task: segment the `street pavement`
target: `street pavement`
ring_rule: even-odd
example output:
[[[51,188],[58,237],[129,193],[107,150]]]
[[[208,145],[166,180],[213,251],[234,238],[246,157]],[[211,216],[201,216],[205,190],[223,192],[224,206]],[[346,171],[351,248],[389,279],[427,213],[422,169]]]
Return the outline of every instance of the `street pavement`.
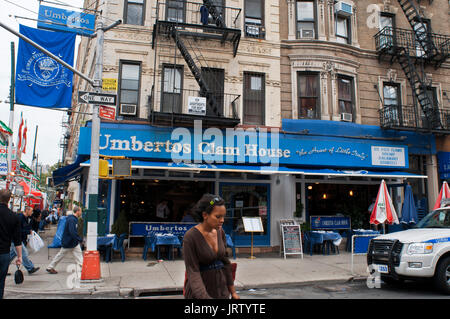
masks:
[[[59,274],[49,274],[45,270],[49,263],[59,250],[55,248],[50,249],[46,246],[37,253],[31,255],[31,259],[36,266],[42,268],[31,276],[22,268],[24,275],[24,282],[18,286],[14,282],[14,276],[7,276],[5,287],[5,298],[13,298],[18,294],[53,295],[84,298],[90,295],[117,297],[136,297],[144,295],[162,295],[176,291],[181,292],[183,288],[185,268],[183,260],[179,257],[172,261],[167,260],[161,261],[156,260],[153,254],[149,253],[146,262],[140,256],[129,257],[122,263],[120,259],[120,253],[115,252],[111,263],[106,263],[101,259],[101,281],[80,282],[76,272],[73,257],[69,254],[55,267]],[[365,255],[354,256],[353,271],[351,265],[351,254],[342,250],[339,254],[322,255],[318,254],[299,256],[289,256],[285,259],[278,253],[254,254],[256,259],[250,259],[248,254],[237,254],[237,258],[232,261],[237,263],[235,286],[238,291],[257,288],[284,287],[291,285],[310,285],[322,282],[327,283],[343,283],[354,280],[365,280],[368,275]],[[57,227],[53,225],[41,235],[47,245],[51,243]],[[15,267],[12,263],[8,271],[14,275]]]

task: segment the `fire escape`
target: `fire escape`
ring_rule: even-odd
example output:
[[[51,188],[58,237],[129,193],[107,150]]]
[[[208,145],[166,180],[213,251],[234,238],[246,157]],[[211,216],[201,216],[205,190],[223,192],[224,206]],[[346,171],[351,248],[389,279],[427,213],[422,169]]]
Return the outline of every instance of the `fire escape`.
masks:
[[[382,128],[407,129],[439,133],[450,133],[450,111],[441,109],[429,89],[431,88],[425,75],[425,67],[432,66],[438,68],[450,57],[450,36],[432,33],[431,27],[421,16],[413,0],[398,0],[401,7],[413,31],[390,27],[385,27],[375,35],[376,47],[380,62],[387,59],[391,63],[397,60],[407,78],[412,90],[414,100],[419,107],[419,111],[415,106],[384,106],[380,113],[380,123]]]
[[[165,83],[157,78],[155,72],[151,95],[149,96],[150,120],[152,124],[165,125],[182,125],[189,126],[193,124],[195,120],[202,120],[203,126],[233,127],[240,123],[238,106],[240,96],[223,93],[224,82],[220,83],[214,75],[206,76],[205,69],[211,70],[200,46],[208,41],[219,42],[226,50],[230,50],[235,58],[238,49],[241,33],[239,25],[241,9],[227,7],[219,5],[220,0],[205,0],[197,2],[193,2],[178,0],[161,0],[157,2],[155,22],[152,37],[152,47],[155,51],[155,69],[161,69],[161,76],[164,76],[163,65],[179,65],[178,56],[183,59],[198,85],[198,89],[188,90],[177,84],[167,84],[168,78]],[[196,112],[183,112],[189,100],[198,97],[203,98],[207,108]],[[175,81],[175,74],[170,78]],[[170,86],[169,91],[166,86]],[[159,85],[160,89],[156,89]]]

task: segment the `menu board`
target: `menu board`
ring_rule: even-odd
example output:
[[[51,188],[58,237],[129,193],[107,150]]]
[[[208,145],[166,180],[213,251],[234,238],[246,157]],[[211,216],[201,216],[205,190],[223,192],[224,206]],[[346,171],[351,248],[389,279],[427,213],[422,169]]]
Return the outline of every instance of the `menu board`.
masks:
[[[242,217],[244,228],[245,232],[264,232],[261,217]]]
[[[286,258],[286,255],[293,254],[300,254],[303,259],[303,254],[301,236],[301,232],[300,225],[281,225],[282,231],[284,254],[284,258]]]

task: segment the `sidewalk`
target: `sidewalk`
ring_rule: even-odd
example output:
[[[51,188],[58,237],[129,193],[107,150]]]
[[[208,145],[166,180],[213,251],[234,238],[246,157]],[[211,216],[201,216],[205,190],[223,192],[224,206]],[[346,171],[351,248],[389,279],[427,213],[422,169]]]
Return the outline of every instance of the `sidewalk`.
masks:
[[[173,261],[166,261],[158,262],[150,253],[146,261],[139,257],[128,258],[122,263],[118,252],[114,253],[114,259],[112,263],[101,262],[101,281],[77,284],[76,275],[72,272],[74,268],[74,261],[70,255],[55,267],[59,274],[53,275],[48,273],[44,270],[60,249],[49,249],[45,247],[36,254],[31,254],[31,259],[36,266],[42,268],[31,276],[24,270],[24,282],[20,285],[14,284],[14,276],[7,276],[5,287],[5,298],[14,298],[14,294],[67,295],[85,295],[102,294],[107,297],[130,296],[138,296],[143,293],[151,293],[173,291],[182,291],[185,271],[184,262],[181,258],[177,258]],[[351,254],[341,250],[340,255],[313,255],[305,254],[303,258],[296,256],[290,256],[285,259],[277,253],[256,255],[256,259],[249,259],[247,254],[238,255],[236,260],[231,259],[238,264],[235,285],[238,290],[289,285],[299,285],[325,281],[344,282],[354,279],[364,279],[368,276],[365,256],[354,256],[354,273],[351,272]],[[56,226],[41,234],[47,245],[52,242]],[[13,275],[16,267],[11,263],[9,270]]]

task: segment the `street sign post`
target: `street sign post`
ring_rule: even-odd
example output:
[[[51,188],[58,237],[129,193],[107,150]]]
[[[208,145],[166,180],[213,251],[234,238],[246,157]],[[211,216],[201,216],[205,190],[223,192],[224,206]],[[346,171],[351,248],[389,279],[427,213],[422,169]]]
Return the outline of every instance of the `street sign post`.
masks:
[[[114,106],[116,105],[117,95],[115,94],[108,94],[104,93],[92,92],[79,91],[78,94],[78,103],[83,103],[98,104]]]

